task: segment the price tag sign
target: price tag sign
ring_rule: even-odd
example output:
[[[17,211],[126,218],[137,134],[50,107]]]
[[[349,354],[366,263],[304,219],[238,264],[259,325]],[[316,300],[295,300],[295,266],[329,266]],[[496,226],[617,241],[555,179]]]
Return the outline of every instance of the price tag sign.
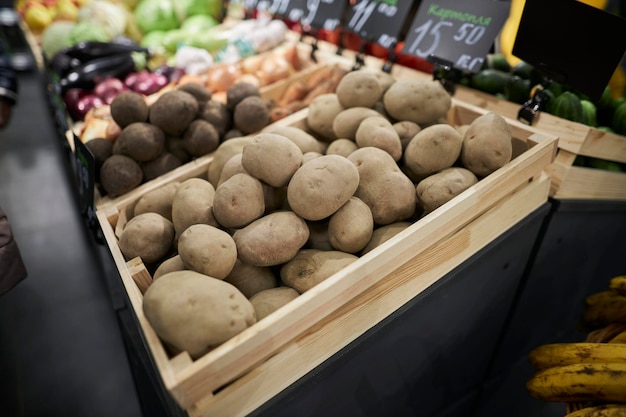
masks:
[[[488,0],[474,0],[461,2],[454,0],[427,0],[420,4],[418,11],[406,36],[403,53],[416,56],[437,63],[443,63],[457,69],[474,73],[480,70],[487,54],[509,15],[510,9],[510,3],[506,1]]]
[[[257,10],[266,12],[271,15],[274,16],[288,17],[288,13],[290,6],[291,0],[256,0],[256,8]]]
[[[346,27],[351,31],[357,34],[366,41],[376,43],[386,48],[390,48],[397,43],[397,38],[407,17],[407,15],[412,5],[412,1],[406,0],[356,0],[350,7],[347,20]]]
[[[626,19],[620,17],[578,1],[558,1],[555,5],[559,13],[556,18],[545,11],[545,3],[534,0],[526,0],[512,52],[516,56],[532,65],[546,76],[557,82],[565,83],[596,100],[600,98],[612,75],[626,51]]]
[[[78,194],[81,213],[86,215],[89,221],[95,220],[94,194],[95,192],[95,167],[96,163],[93,155],[83,142],[74,134],[74,142],[75,148],[74,152],[75,170],[77,181]]]
[[[339,25],[345,9],[349,0],[291,0],[290,7],[288,14],[289,20],[298,21],[304,26],[308,26],[319,29],[332,30],[336,29]]]

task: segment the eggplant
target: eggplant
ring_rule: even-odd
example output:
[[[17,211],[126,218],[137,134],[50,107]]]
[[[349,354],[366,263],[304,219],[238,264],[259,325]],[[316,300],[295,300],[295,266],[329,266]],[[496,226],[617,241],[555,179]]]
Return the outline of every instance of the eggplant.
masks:
[[[71,88],[80,88],[92,90],[99,81],[109,77],[113,77],[122,79],[132,72],[136,70],[135,61],[130,53],[100,57],[91,60],[74,68],[64,77],[60,81],[61,92],[63,93]]]
[[[120,54],[129,54],[133,52],[148,53],[148,49],[135,44],[116,42],[88,41],[81,41],[63,51],[64,54],[77,59],[83,63],[95,59]]]

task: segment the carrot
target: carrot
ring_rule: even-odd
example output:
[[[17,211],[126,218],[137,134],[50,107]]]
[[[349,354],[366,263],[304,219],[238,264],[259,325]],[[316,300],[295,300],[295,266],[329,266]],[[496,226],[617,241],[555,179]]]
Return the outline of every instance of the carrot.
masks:
[[[303,82],[299,80],[295,80],[288,85],[278,101],[278,106],[284,106],[294,101],[303,99],[308,92],[306,86]]]

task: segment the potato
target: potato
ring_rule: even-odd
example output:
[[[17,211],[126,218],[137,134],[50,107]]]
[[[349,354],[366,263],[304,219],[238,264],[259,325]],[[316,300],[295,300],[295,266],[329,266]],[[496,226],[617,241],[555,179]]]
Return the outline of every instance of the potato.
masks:
[[[423,129],[413,137],[406,147],[404,154],[404,161],[405,165],[417,178],[421,179],[441,170],[453,166],[460,156],[463,139],[455,128],[447,124],[436,124]]]
[[[309,238],[305,246],[306,248],[324,250],[334,250],[330,242],[328,230],[329,220],[330,218],[320,221],[307,221],[307,225],[309,228]]]
[[[254,96],[249,96],[240,101],[233,109],[233,123],[235,128],[246,134],[250,134],[259,131],[270,123],[270,113],[268,103],[261,97],[252,95]]]
[[[326,251],[314,249],[301,249],[296,256],[280,268],[280,277],[283,283],[302,294],[350,264],[359,259],[358,256],[340,251]]]
[[[242,261],[255,266],[272,266],[281,264],[290,260],[307,241],[309,237],[309,231],[305,221],[292,211],[278,211],[264,216],[243,228],[236,231],[233,235],[237,248],[238,256]]]
[[[319,157],[324,155],[322,153],[314,152],[308,152],[304,154],[303,155],[302,164],[303,164],[311,160]]]
[[[419,125],[413,122],[407,121],[400,121],[393,124],[393,127],[399,135],[402,145],[403,152],[407,146],[410,141],[421,129]]]
[[[192,359],[197,359],[215,347],[235,336],[256,322],[256,317],[254,307],[239,290],[230,283],[192,271],[175,271],[164,275],[150,285],[144,295],[142,307],[146,318],[158,336],[177,353],[181,351],[187,351]]]
[[[416,212],[417,200],[414,184],[400,169],[389,153],[375,147],[367,147],[356,149],[348,158],[358,169],[360,181],[354,196],[358,197],[370,207],[375,224],[380,226],[410,218]]]
[[[309,152],[324,153],[327,144],[319,140],[309,133],[302,129],[294,126],[271,126],[266,132],[277,134],[286,137],[295,143],[301,150],[303,154]]]
[[[301,217],[307,220],[320,220],[331,215],[345,203],[349,200],[356,190],[359,184],[359,177],[358,170],[347,158],[337,155],[324,155],[310,161],[299,168],[293,176],[287,187],[287,200],[292,210]]]
[[[155,159],[147,162],[143,162],[140,164],[142,169],[144,182],[150,181],[156,178],[181,166],[182,164],[180,159],[172,153],[168,152],[163,152]]]
[[[180,184],[177,180],[147,192],[138,199],[134,207],[133,212],[134,216],[148,212],[154,212],[160,214],[167,219],[171,221],[172,219],[172,207],[174,196]]]
[[[368,117],[378,116],[382,116],[379,112],[371,108],[365,107],[351,107],[343,110],[336,115],[333,121],[333,130],[337,138],[343,138],[350,139],[354,141],[356,137],[356,131],[363,120]]]
[[[225,228],[240,228],[245,226],[262,216],[265,211],[265,198],[262,182],[246,173],[240,173],[233,176],[219,185],[215,191],[213,202],[213,214],[218,223]]]
[[[381,245],[387,241],[413,224],[414,223],[409,222],[397,222],[382,226],[374,229],[372,236],[370,240],[366,246],[361,252],[361,256],[369,252],[375,248]]]
[[[119,248],[127,261],[136,257],[140,257],[144,264],[152,264],[161,260],[170,250],[174,241],[175,233],[174,227],[171,221],[157,213],[143,213],[129,220],[124,227],[119,238]]]
[[[386,112],[397,121],[401,121],[405,120],[414,122],[421,126],[430,124],[445,116],[451,107],[451,97],[439,81],[430,79],[412,78],[408,79],[398,80],[391,85],[383,95],[383,101]]]
[[[242,152],[244,146],[252,142],[252,137],[248,136],[242,136],[244,137],[232,138],[221,143],[213,154],[213,158],[208,168],[208,180],[216,189],[220,178],[222,170],[226,162],[234,155]]]
[[[255,310],[257,321],[261,320],[291,301],[297,298],[300,294],[292,288],[283,286],[260,291],[249,299]]]
[[[293,175],[300,166],[302,162],[302,151],[294,142],[282,135],[270,133],[261,133],[253,137],[252,141],[242,149],[242,166],[251,176],[268,184],[274,187],[281,187],[287,185]]]
[[[236,287],[249,299],[257,293],[264,290],[277,287],[278,283],[278,280],[276,276],[269,267],[261,267],[247,264],[238,259],[237,260],[231,272],[231,273],[223,280],[232,284]]]
[[[346,157],[358,148],[358,146],[353,140],[342,138],[335,140],[329,144],[326,150],[326,154],[330,155],[334,154]]]
[[[335,93],[327,93],[316,97],[310,104],[306,121],[307,126],[314,134],[318,135],[319,139],[325,142],[331,142],[337,138],[333,128],[333,122],[335,118],[344,108],[340,103]]]
[[[178,252],[186,269],[192,270],[219,279],[224,279],[232,270],[237,259],[237,249],[233,238],[226,232],[216,227],[205,224],[195,224],[188,227],[180,236],[178,240]]]
[[[214,217],[212,209],[215,190],[212,184],[205,180],[200,178],[191,178],[181,182],[174,196],[172,204],[172,220],[178,237],[189,226],[195,224],[209,224],[215,226],[218,224]]]
[[[461,153],[461,159],[463,166],[470,170],[478,177],[485,177],[499,168],[505,165],[511,160],[513,151],[512,140],[512,134],[509,125],[503,117],[493,112],[489,112],[478,117],[471,123],[464,135]]]
[[[329,241],[333,248],[340,251],[348,253],[357,253],[367,245],[371,238],[374,227],[374,223],[370,207],[357,197],[352,197],[345,204],[330,217],[328,227]]]
[[[379,115],[365,118],[358,127],[355,137],[356,144],[360,147],[376,147],[389,153],[395,161],[399,161],[402,156],[402,144],[399,136],[389,120],[384,117]]]
[[[267,184],[262,183],[264,198],[265,212],[266,214],[286,207],[286,201],[287,187],[273,187]]]
[[[339,82],[336,88],[336,94],[340,103],[344,108],[357,107],[364,107],[371,108],[380,98],[383,92],[383,88],[377,77],[373,72],[366,70],[357,70],[345,74]]]
[[[183,262],[179,254],[165,260],[158,266],[153,274],[153,281],[159,278],[165,274],[170,272],[177,271],[186,270]]]
[[[224,165],[216,188],[224,182],[236,174],[241,173],[247,173],[243,167],[241,161],[242,157],[242,153],[239,153],[232,156]]]
[[[467,169],[459,167],[452,167],[443,170],[424,179],[417,184],[416,191],[419,202],[427,213],[432,211],[444,204],[478,182],[477,178],[472,172]]]

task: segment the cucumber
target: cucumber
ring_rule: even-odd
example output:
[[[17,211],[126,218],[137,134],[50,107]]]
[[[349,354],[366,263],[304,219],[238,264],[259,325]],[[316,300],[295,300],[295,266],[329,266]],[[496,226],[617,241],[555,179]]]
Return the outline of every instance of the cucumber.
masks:
[[[530,97],[531,87],[531,83],[529,79],[524,79],[518,76],[511,76],[505,85],[504,90],[504,94],[507,98],[507,100],[520,104],[524,104]]]
[[[552,114],[558,117],[568,120],[580,123],[583,123],[583,109],[580,98],[572,92],[565,91],[554,100],[552,107]]]
[[[509,73],[499,70],[488,68],[475,73],[471,78],[470,83],[470,87],[491,94],[504,93],[505,86],[511,76]]]

